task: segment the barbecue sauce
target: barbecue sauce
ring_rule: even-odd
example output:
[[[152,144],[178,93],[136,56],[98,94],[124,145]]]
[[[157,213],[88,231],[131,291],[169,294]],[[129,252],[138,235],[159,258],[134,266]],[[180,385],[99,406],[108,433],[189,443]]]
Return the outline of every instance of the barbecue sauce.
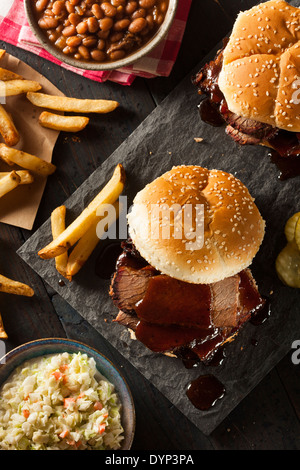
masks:
[[[201,102],[199,106],[199,113],[202,120],[206,123],[215,127],[219,127],[223,126],[225,122],[221,115],[219,111],[209,98],[207,98],[202,101]]]
[[[190,383],[187,389],[186,394],[189,399],[194,406],[198,409],[204,411],[208,410],[216,404],[216,402],[224,397],[226,391],[224,386],[215,376],[211,375],[202,375],[197,378]]]
[[[115,241],[103,247],[96,260],[95,270],[95,274],[102,279],[106,280],[110,279],[113,274],[115,270],[117,260],[121,254],[122,254],[123,250],[119,241]]]

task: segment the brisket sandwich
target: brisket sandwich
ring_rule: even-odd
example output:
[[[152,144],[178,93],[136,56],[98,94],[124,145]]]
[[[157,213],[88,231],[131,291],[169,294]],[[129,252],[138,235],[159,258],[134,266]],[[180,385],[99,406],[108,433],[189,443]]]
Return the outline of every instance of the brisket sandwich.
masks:
[[[263,240],[265,224],[248,190],[236,177],[223,171],[206,169],[198,166],[179,166],[172,169],[149,184],[137,194],[128,217],[130,239],[123,243],[123,251],[117,261],[110,288],[110,295],[119,312],[114,321],[130,329],[135,338],[152,351],[195,361],[208,362],[224,343],[232,340],[244,324],[265,305],[265,301],[260,294],[249,267]],[[179,230],[180,224],[184,216],[188,220],[184,224],[184,230]],[[176,207],[167,218],[165,209]],[[167,226],[169,237],[163,231]],[[154,213],[158,206],[161,210]],[[153,230],[153,224],[159,231]],[[202,207],[202,212],[195,209]],[[186,213],[188,207],[193,209]]]
[[[193,79],[200,95],[204,95],[208,99],[200,103],[200,114],[204,120],[214,125],[226,123],[226,133],[239,144],[263,145],[277,151],[281,157],[295,157],[300,155],[300,8],[294,7],[282,0],[271,0],[256,6],[249,10],[239,14],[228,42],[217,54],[215,59],[203,67]]]

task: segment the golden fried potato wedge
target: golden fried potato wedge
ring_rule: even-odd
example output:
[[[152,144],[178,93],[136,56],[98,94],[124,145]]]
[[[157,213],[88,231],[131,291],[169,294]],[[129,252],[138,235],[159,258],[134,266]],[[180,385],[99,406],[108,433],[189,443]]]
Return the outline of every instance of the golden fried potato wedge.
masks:
[[[0,60],[5,56],[6,52],[4,49],[0,49]]]
[[[300,218],[300,212],[298,212],[296,213],[288,219],[287,223],[286,223],[284,232],[288,242],[292,242],[295,238],[295,232],[297,223]]]
[[[0,67],[0,79],[1,81],[18,80],[22,80],[25,79],[21,76],[9,70]]]
[[[23,168],[43,176],[47,176],[53,174],[57,168],[52,163],[44,161],[40,158],[30,154],[17,149],[8,147],[4,144],[0,144],[0,156],[6,163],[11,164],[15,164]]]
[[[20,178],[20,185],[30,184],[34,182],[34,178],[32,174],[29,171],[25,170],[19,170],[15,172]],[[0,172],[0,180],[6,176],[10,174],[10,172]]]
[[[8,337],[8,336],[4,328],[3,322],[1,314],[0,315],[0,339],[4,340],[9,338]]]
[[[6,293],[23,296],[30,297],[34,296],[34,292],[32,288],[25,284],[17,281],[12,280],[0,274],[0,292]]]
[[[276,270],[278,275],[282,282],[288,286],[295,288],[300,288],[300,252],[297,245],[295,241],[292,241],[287,244],[285,248],[281,251],[276,260]]]
[[[30,92],[35,92],[41,89],[42,87],[38,82],[29,80],[21,79],[18,80],[12,80],[4,81],[0,82],[0,96],[13,96],[23,94]]]
[[[117,219],[119,215],[119,204],[117,201],[114,205],[114,211],[109,211],[105,219],[105,227],[103,227],[103,233],[99,233],[99,231],[97,231],[97,227],[102,217],[97,217],[93,224],[78,242],[70,254],[67,266],[67,275],[70,280],[76,275],[85,264],[99,243],[103,234]]]
[[[88,113],[107,113],[111,112],[116,109],[120,105],[117,101],[98,99],[82,99],[67,97],[47,95],[42,93],[28,92],[27,97],[30,102],[36,106],[53,110],[65,112]]]
[[[7,146],[14,146],[19,142],[20,138],[19,132],[16,128],[12,118],[10,114],[6,111],[4,107],[0,104],[0,132]]]
[[[65,223],[66,211],[66,207],[63,205],[56,208],[51,214],[51,221],[52,235],[54,240],[63,233],[66,227]],[[63,276],[67,279],[68,251],[55,258],[55,262],[57,271]]]
[[[123,190],[125,182],[125,172],[122,165],[118,164],[114,171],[113,175],[109,181],[105,186],[92,201],[75,220],[72,224],[69,225],[63,233],[44,248],[39,251],[38,254],[42,259],[50,259],[58,256],[65,252],[75,244],[87,231],[95,221],[97,217],[96,213],[98,208],[101,204],[114,204]]]
[[[19,186],[21,180],[20,178],[14,170],[4,177],[0,179],[0,198],[1,198],[5,195],[10,192],[18,186]]]
[[[89,121],[89,117],[79,116],[69,116],[59,115],[51,113],[44,111],[39,118],[39,122],[41,126],[52,129],[57,131],[72,132],[77,132],[82,130],[88,125]]]

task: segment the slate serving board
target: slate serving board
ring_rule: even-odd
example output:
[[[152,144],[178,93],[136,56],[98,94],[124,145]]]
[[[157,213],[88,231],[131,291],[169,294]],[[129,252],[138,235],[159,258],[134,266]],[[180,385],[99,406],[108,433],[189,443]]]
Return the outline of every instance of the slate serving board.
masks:
[[[218,367],[200,365],[194,369],[186,369],[180,360],[154,354],[137,341],[133,341],[125,328],[111,322],[117,312],[108,295],[109,283],[95,275],[95,261],[105,242],[101,242],[88,262],[72,282],[61,287],[53,260],[45,261],[38,257],[37,252],[51,241],[50,218],[19,250],[17,254],[77,311],[186,416],[206,435],[210,434],[238,404],[290,350],[293,341],[300,338],[300,291],[283,285],[277,277],[274,264],[278,254],[285,244],[283,232],[286,219],[299,209],[299,177],[283,181],[279,180],[279,170],[269,161],[267,149],[249,146],[240,147],[225,135],[224,128],[214,128],[200,121],[197,107],[199,99],[190,78],[206,62],[215,56],[215,49],[179,85],[147,118],[121,146],[88,179],[65,203],[70,221],[76,217],[109,179],[116,164],[123,163],[127,176],[127,181],[124,193],[128,198],[128,208],[137,191],[164,172],[179,164],[195,164],[212,169],[221,169],[232,173],[246,185],[255,199],[267,225],[264,242],[251,267],[262,294],[270,298],[272,313],[268,320],[259,326],[247,324],[234,342],[228,345],[224,362]],[[187,398],[186,391],[189,382],[200,375],[212,373],[224,384],[226,391],[224,398],[208,411],[204,412],[196,409]],[[195,136],[205,139],[200,143],[194,141]],[[299,6],[299,0],[290,3]]]

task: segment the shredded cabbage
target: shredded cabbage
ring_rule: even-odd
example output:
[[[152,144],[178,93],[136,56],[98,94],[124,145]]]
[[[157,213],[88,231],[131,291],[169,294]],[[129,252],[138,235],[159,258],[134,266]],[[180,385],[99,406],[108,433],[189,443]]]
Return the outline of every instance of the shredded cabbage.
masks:
[[[124,437],[121,422],[121,404],[113,385],[97,371],[95,360],[82,353],[63,353],[30,360],[18,367],[2,387],[0,393],[0,450],[118,450]]]

